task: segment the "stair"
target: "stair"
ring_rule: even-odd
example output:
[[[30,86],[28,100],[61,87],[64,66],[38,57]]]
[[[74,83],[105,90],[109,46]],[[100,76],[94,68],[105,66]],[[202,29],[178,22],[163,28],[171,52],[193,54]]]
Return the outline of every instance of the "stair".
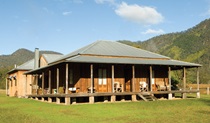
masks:
[[[138,93],[137,95],[145,101],[153,101],[157,100],[157,98],[151,94],[149,93]]]

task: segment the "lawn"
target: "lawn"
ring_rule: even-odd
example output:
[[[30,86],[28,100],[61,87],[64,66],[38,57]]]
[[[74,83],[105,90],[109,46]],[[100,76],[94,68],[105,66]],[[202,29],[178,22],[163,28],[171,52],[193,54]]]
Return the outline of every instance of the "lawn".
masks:
[[[114,123],[144,123],[157,122],[164,123],[169,122],[184,123],[206,123],[210,122],[210,96],[205,95],[201,95],[201,99],[192,98],[183,100],[168,100],[149,102],[127,102],[107,103],[89,104],[69,105],[71,106],[60,105],[28,99],[22,99],[7,97],[2,93],[0,93],[0,122],[5,123],[52,123],[91,123],[105,123],[109,122]]]

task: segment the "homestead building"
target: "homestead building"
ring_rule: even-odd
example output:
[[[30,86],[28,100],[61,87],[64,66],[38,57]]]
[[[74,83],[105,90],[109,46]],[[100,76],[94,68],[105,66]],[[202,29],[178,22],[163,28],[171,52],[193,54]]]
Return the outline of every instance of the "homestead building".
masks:
[[[197,70],[197,79],[198,89],[194,90],[186,90],[186,70],[190,68],[199,68],[201,65],[192,63],[175,60],[168,57],[133,47],[118,42],[104,41],[97,41],[93,43],[66,55],[62,55],[44,54],[40,56],[37,48],[35,51],[35,58],[32,60],[8,72],[7,84],[9,88],[9,96],[29,97],[39,100],[59,103],[63,102],[67,105],[76,103],[85,102],[91,103],[109,101],[111,102],[128,100],[135,101],[142,99],[146,101],[151,100],[155,100],[158,95],[167,95],[168,99],[172,99],[172,94],[181,93],[183,98],[186,98],[186,93],[196,93],[199,98],[199,71]],[[181,90],[171,90],[171,72],[176,70],[183,70],[183,86]]]
[[[34,79],[36,79],[34,75],[24,75],[24,73],[37,68],[47,66],[48,64],[49,63],[62,56],[61,54],[43,54],[39,56],[39,52],[37,48],[35,51],[36,56],[35,54],[36,63],[33,61],[35,61],[34,59],[30,60],[27,62],[19,66],[15,65],[14,69],[10,70],[7,74],[8,74],[8,77],[6,81],[6,90],[7,95],[11,96],[24,97],[27,95],[25,94],[29,94],[31,93],[33,88],[35,88],[35,86],[34,82],[37,81]],[[7,89],[8,88],[10,89]]]

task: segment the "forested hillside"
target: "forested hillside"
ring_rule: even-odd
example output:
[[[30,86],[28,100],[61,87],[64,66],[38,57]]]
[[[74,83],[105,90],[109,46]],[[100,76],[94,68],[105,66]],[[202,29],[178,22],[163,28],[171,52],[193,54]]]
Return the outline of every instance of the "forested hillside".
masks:
[[[191,62],[198,63],[203,65],[200,70],[200,82],[203,83],[210,83],[210,31],[210,19],[207,19],[194,27],[182,32],[166,34],[155,37],[143,42],[119,41],[126,44],[144,49],[161,54],[167,56],[168,56],[173,59],[181,60]],[[196,81],[190,81],[193,83]],[[189,74],[191,74],[190,71]]]
[[[0,55],[0,89],[3,88],[5,88],[5,81],[6,73],[13,68],[15,64],[18,65],[20,65],[34,58],[34,52],[31,51],[26,49],[19,49],[10,55]],[[60,53],[52,51],[40,51],[40,54],[46,53],[48,54],[57,53],[55,54],[60,54]]]

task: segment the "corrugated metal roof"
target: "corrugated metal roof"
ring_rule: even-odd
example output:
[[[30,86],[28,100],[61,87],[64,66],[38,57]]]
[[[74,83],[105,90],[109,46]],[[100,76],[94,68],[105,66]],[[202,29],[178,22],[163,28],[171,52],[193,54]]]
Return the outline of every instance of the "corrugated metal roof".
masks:
[[[97,41],[93,43],[75,51],[62,57],[56,61],[63,60],[67,59],[76,55],[83,54],[95,55],[106,56],[113,56],[130,57],[148,58],[156,58],[169,59],[169,57],[168,57],[158,54],[144,50],[137,48],[124,44],[118,42],[106,41]]]
[[[18,66],[15,68],[9,71],[8,73],[10,73],[14,71],[21,70],[30,70],[34,69],[34,59],[30,60],[26,62],[19,66]]]
[[[58,54],[42,54],[42,55],[45,59],[47,62],[48,63],[50,63],[62,57],[64,55]]]
[[[166,60],[160,59],[144,59],[136,58],[132,58],[110,57],[106,57],[90,56],[84,56],[80,55],[78,56],[77,56],[67,59],[68,62],[76,62],[93,63],[104,63],[121,64],[134,64],[151,65],[160,65],[177,66],[194,67],[199,67],[202,65],[193,63],[186,62],[175,60],[170,59]]]
[[[174,68],[179,67],[179,69],[183,67],[200,67],[203,65],[192,63],[175,60],[173,60],[168,57],[154,53],[144,50],[132,47],[118,42],[104,41],[97,41],[73,52],[64,56],[62,56],[56,60],[54,62],[50,55],[49,58],[49,62],[52,61],[49,65],[42,68],[40,68],[26,72],[26,74],[37,73],[35,72],[40,72],[44,69],[46,69],[54,65],[53,63],[60,64],[58,63],[65,62],[71,62],[92,63],[100,63],[121,64],[131,64],[152,65],[165,65],[170,66]]]
[[[137,48],[124,44],[118,42],[104,41],[97,41],[90,47],[81,52],[81,54],[88,54],[108,56],[122,56],[126,57],[126,56],[130,57],[134,57],[151,58],[169,58],[165,56],[164,56],[154,53],[144,50]]]
[[[62,60],[70,62],[80,62],[99,63],[110,63],[129,64],[142,64],[161,65],[167,65],[186,66],[197,67],[202,65],[192,63],[174,60],[173,60],[168,57],[151,52],[123,44],[118,42],[106,41],[97,41],[93,43],[77,50],[60,58],[58,58],[60,59],[53,61],[58,63]]]
[[[18,66],[15,68],[9,71],[8,73],[10,73],[14,71],[21,70],[30,70],[34,69],[34,59],[30,60],[26,62],[19,66]],[[43,56],[47,61],[49,63],[54,61],[64,55],[58,54],[42,54]]]
[[[149,65],[157,65],[170,66],[175,69],[179,68],[179,69],[183,67],[190,67],[188,68],[195,67],[201,67],[201,65],[199,64],[192,63],[186,62],[175,60],[170,59],[166,60],[160,59],[148,59],[132,58],[128,58],[112,57],[108,57],[90,56],[86,56],[78,55],[65,60],[65,62],[88,63],[96,63],[113,64],[128,64]],[[26,74],[28,74],[41,73],[43,69],[46,69],[53,66],[55,64],[52,64],[41,68],[35,69],[25,73]]]

